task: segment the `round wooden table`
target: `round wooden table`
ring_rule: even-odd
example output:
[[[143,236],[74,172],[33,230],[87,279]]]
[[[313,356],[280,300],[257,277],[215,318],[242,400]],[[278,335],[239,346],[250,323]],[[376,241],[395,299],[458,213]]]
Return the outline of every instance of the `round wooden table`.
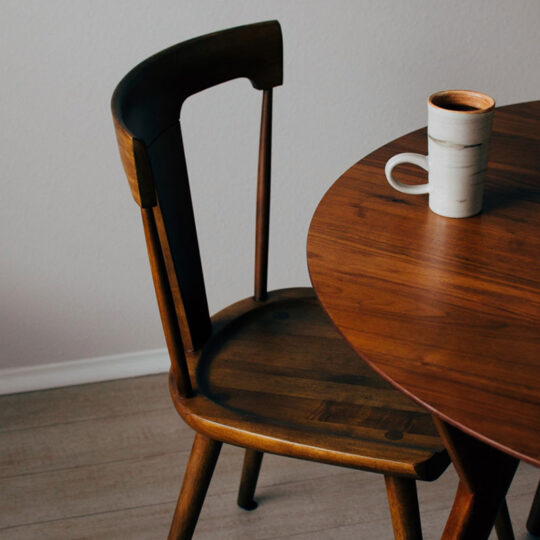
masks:
[[[540,334],[540,101],[497,108],[495,114],[489,166],[486,181],[483,212],[473,218],[457,219],[441,217],[428,210],[427,196],[407,195],[392,189],[385,179],[384,165],[392,155],[405,151],[427,153],[426,129],[421,129],[389,143],[355,164],[333,184],[318,206],[310,226],[307,249],[309,271],[315,291],[331,319],[359,356],[399,389],[432,412],[461,479],[454,508],[444,536],[451,538],[459,526],[466,536],[474,517],[456,521],[469,493],[485,492],[495,466],[501,479],[499,488],[489,485],[497,505],[509,485],[519,458],[540,466],[540,362],[538,352]],[[397,178],[408,183],[426,182],[426,172],[408,164],[395,169]],[[475,511],[469,513],[479,516],[477,499]]]

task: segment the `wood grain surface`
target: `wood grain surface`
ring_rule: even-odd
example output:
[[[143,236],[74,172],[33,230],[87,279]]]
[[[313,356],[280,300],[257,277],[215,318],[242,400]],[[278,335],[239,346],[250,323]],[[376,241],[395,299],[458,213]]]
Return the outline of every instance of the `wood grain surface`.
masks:
[[[540,327],[540,101],[496,109],[483,213],[468,219],[443,218],[429,211],[426,196],[410,196],[391,189],[384,176],[384,164],[394,154],[406,151],[426,153],[426,133],[424,128],[387,144],[351,167],[328,191],[316,211],[311,224],[308,241],[308,264],[313,285],[326,311],[358,355],[391,382],[437,416],[498,449],[540,466],[540,363],[538,355]],[[425,181],[425,172],[411,166],[400,167],[396,172],[403,182],[416,183]]]
[[[221,441],[262,451],[427,480],[438,478],[450,461],[429,413],[394,388],[355,355],[331,324],[310,288],[295,288],[270,292],[264,304],[249,297],[213,316],[213,337],[202,350],[187,355],[196,386],[194,396],[186,399],[179,394],[171,376],[171,392],[175,406],[186,422],[198,432]]]

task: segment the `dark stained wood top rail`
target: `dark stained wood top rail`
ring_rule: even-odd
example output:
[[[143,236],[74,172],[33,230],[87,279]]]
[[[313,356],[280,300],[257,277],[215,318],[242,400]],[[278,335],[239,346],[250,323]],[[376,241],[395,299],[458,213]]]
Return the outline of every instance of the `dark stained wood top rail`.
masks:
[[[411,196],[394,191],[385,180],[384,165],[393,154],[406,151],[426,153],[426,132],[423,128],[383,146],[354,165],[330,188],[317,209],[311,223],[307,249],[310,274],[316,293],[331,319],[360,357],[397,387],[440,418],[494,447],[538,466],[540,462],[540,270],[540,101],[503,107],[496,110],[483,212],[475,217],[463,219],[444,218],[429,211],[425,196]],[[411,166],[402,166],[397,173],[401,180],[412,183],[425,181],[425,172]]]

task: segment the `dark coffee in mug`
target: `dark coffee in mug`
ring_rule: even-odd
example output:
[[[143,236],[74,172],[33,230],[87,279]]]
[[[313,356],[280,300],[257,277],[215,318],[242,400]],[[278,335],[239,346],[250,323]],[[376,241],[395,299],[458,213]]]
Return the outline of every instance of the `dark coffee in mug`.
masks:
[[[431,106],[451,111],[468,112],[485,112],[493,108],[493,100],[486,95],[474,92],[459,90],[437,92],[430,97],[428,102]]]

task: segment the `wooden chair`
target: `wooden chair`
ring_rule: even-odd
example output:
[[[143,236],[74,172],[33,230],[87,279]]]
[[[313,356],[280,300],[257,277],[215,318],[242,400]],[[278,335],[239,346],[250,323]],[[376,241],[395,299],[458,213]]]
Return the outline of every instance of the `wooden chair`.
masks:
[[[191,538],[223,442],[246,448],[237,504],[246,509],[257,507],[253,497],[264,452],[356,468],[384,474],[396,538],[422,538],[415,480],[434,480],[445,470],[450,461],[429,414],[392,387],[362,362],[348,347],[330,323],[310,288],[293,288],[267,292],[272,89],[282,84],[282,40],[279,22],[271,21],[222,31],[181,43],[152,56],[129,72],[114,91],[112,109],[121,157],[134,199],[141,208],[152,273],[171,363],[170,392],[177,411],[196,433],[168,538]],[[179,121],[181,106],[190,95],[237,77],[247,77],[262,94],[262,114],[258,178],[254,296],[237,302],[214,316],[209,315]]]

